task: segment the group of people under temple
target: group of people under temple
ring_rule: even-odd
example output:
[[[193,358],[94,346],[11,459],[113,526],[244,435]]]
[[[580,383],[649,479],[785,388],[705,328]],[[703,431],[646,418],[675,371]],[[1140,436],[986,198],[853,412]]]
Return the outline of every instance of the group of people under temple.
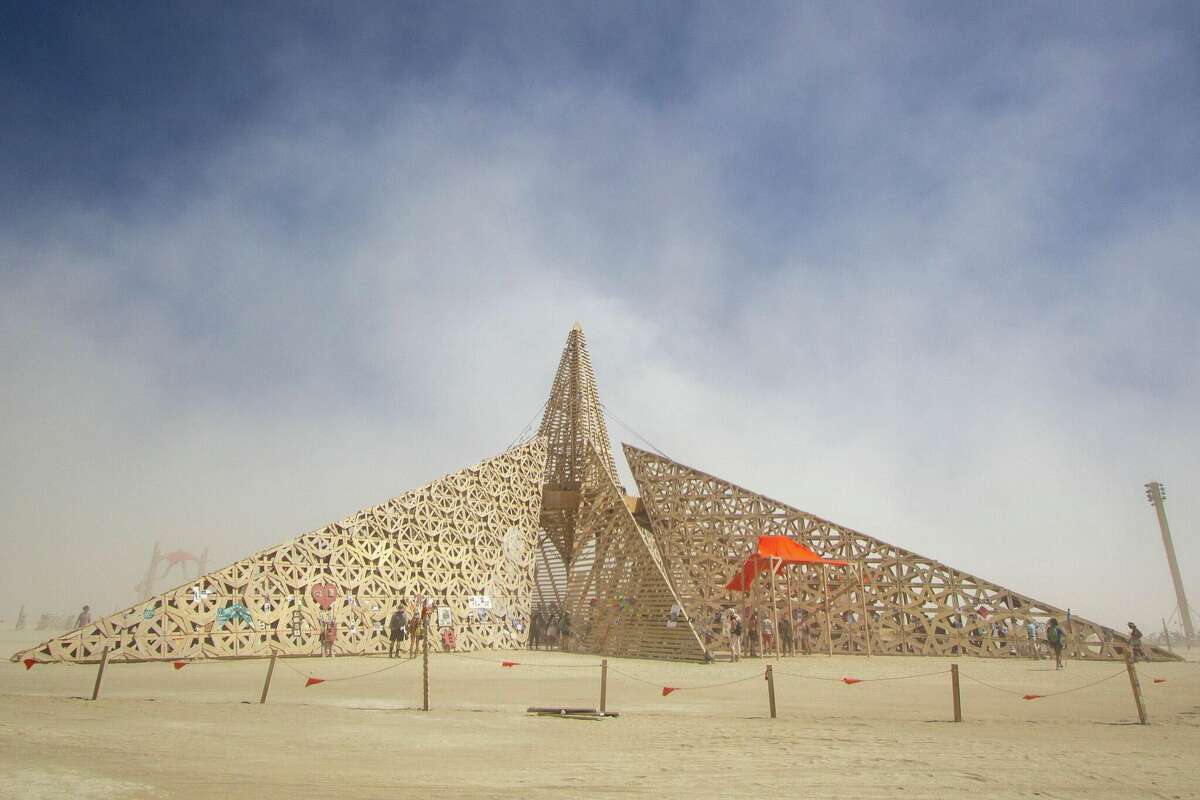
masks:
[[[757,608],[747,607],[740,612],[731,605],[717,615],[721,639],[727,643],[731,661],[739,661],[744,652],[753,658],[778,651],[780,655],[812,654],[812,642],[820,639],[819,619],[796,608],[790,617],[786,612],[778,615],[778,632],[774,614],[760,613]],[[1032,659],[1054,657],[1057,671],[1063,669],[1063,654],[1068,642],[1068,633],[1055,617],[1043,624],[1031,620],[1026,623],[1023,639],[1002,622],[987,623],[986,629],[973,616],[971,629],[981,637],[990,634],[998,639],[1011,655],[1025,655]],[[1149,655],[1143,644],[1143,634],[1133,622],[1128,622],[1130,653],[1133,660],[1150,661]],[[711,657],[712,634],[707,636]],[[1105,635],[1110,638],[1114,633],[1105,629]]]
[[[801,609],[795,609],[791,618],[786,613],[779,615],[777,632],[774,615],[759,613],[758,609],[750,607],[740,612],[735,607],[728,607],[719,616],[720,635],[728,643],[732,661],[739,661],[745,650],[752,657],[773,652],[776,648],[776,637],[778,633],[778,650],[781,655],[795,655],[798,650],[806,655],[811,653],[814,634]]]
[[[534,611],[530,624],[530,630],[528,642],[529,649],[559,649],[568,650],[571,633],[571,615],[560,606],[552,606],[547,608],[539,608]]]
[[[389,658],[403,658],[406,642],[409,657],[414,657],[418,654],[425,633],[429,631],[435,610],[434,599],[415,596],[396,607],[389,617],[387,625],[389,641]],[[332,614],[321,621],[320,640],[323,657],[333,657],[338,631],[336,620]],[[453,628],[445,628],[443,632],[443,648],[453,649],[455,645]]]
[[[732,605],[719,614],[720,636],[728,644],[731,661],[739,661],[744,650],[752,657],[774,653],[778,633],[778,652],[782,655],[811,654],[813,639],[820,639],[819,621],[797,608],[791,618],[785,613],[779,616],[776,632],[774,615],[749,607],[741,613]],[[1020,647],[1032,660],[1054,656],[1057,670],[1063,669],[1063,654],[1068,642],[1068,633],[1055,617],[1044,624],[1029,620],[1025,625],[1025,637],[1013,636],[1007,625],[1000,622],[990,623],[990,632],[1016,656]],[[403,657],[404,645],[408,643],[409,657],[417,656],[424,633],[429,631],[435,610],[435,600],[417,595],[400,604],[390,616],[388,624],[390,658]],[[571,615],[560,606],[536,609],[531,619],[528,645],[530,649],[567,649],[571,633]],[[336,619],[331,615],[321,622],[320,640],[322,656],[332,657],[338,631]],[[1130,650],[1133,660],[1150,661],[1149,655],[1143,644],[1143,635],[1134,622],[1128,622]],[[454,627],[446,627],[441,630],[443,649],[454,650],[456,643]],[[76,629],[91,623],[90,606],[84,605],[75,622]],[[973,630],[983,635],[979,621],[972,617]],[[1106,637],[1113,634],[1105,628]]]
[[[433,598],[426,598],[416,595],[407,602],[398,606],[389,618],[389,658],[403,658],[406,640],[408,644],[408,654],[410,658],[418,655],[421,645],[431,627],[436,608]],[[449,632],[447,641],[442,642],[447,649],[453,649],[455,644],[453,628],[447,628],[443,633]]]

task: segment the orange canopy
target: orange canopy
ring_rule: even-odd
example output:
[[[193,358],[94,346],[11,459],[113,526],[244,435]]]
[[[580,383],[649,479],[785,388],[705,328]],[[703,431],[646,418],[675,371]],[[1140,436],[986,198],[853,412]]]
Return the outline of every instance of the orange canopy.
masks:
[[[847,566],[849,562],[823,558],[810,549],[785,536],[772,535],[758,537],[756,552],[750,556],[725,587],[729,591],[747,591],[759,571],[769,569],[772,559],[777,559],[776,573],[785,565],[793,563],[813,563],[840,566]]]

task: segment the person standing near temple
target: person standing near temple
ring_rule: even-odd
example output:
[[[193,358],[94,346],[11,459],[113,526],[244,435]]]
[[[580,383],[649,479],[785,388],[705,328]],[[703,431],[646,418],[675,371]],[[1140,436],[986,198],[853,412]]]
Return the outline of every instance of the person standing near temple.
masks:
[[[560,624],[560,649],[566,652],[570,650],[571,619],[569,611],[563,611]]]
[[[409,646],[409,652],[410,658],[418,655],[421,641],[421,628],[423,612],[423,600],[418,596],[409,610],[408,626]]]
[[[739,662],[741,655],[741,639],[743,632],[743,628],[742,619],[735,609],[731,608],[729,611],[729,639],[732,662]]]
[[[1025,627],[1028,643],[1030,659],[1040,659],[1038,644],[1037,629],[1037,623],[1031,618],[1026,622]]]
[[[779,626],[779,634],[783,655],[794,655],[795,649],[792,623],[789,616],[785,615],[780,619]]]
[[[337,624],[332,612],[323,623],[321,636],[322,652],[322,657],[334,657],[333,648],[336,642],[337,634]]]
[[[795,620],[794,625],[796,632],[798,632],[801,652],[805,655],[811,655],[811,634],[810,627],[806,612],[798,607],[795,611]]]
[[[90,605],[84,605],[81,611],[78,615],[75,622],[75,628],[81,628],[90,624],[92,620],[90,612]]]
[[[721,641],[729,643],[731,634],[731,608],[726,608],[721,611],[719,621],[719,631]]]
[[[389,658],[400,657],[403,655],[403,645],[407,627],[407,618],[402,604],[396,608],[389,621],[389,631],[390,637]]]
[[[1143,638],[1143,634],[1133,622],[1128,622],[1130,647],[1131,651],[1131,659],[1134,661],[1140,660],[1149,661],[1142,643]]]
[[[542,612],[540,609],[533,614],[530,625],[530,630],[529,643],[530,649],[539,650],[543,626],[543,619]]]

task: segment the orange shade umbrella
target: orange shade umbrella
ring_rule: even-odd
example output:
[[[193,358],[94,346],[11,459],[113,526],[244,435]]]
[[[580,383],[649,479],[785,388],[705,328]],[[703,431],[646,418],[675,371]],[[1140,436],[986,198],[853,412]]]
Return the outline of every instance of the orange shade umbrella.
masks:
[[[779,560],[775,568],[777,573],[785,564],[798,563],[810,563],[840,566],[847,566],[849,562],[821,557],[817,553],[786,536],[771,535],[758,537],[756,551],[746,561],[725,587],[729,591],[747,591],[757,574],[765,569],[769,569],[773,559]]]

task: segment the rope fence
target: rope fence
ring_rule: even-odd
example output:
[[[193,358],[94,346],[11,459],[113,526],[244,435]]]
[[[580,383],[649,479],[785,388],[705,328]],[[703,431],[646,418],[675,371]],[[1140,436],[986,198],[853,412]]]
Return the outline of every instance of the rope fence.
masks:
[[[615,673],[627,678],[644,684],[661,687],[661,694],[665,697],[676,691],[696,691],[717,688],[742,683],[765,676],[765,672],[758,672],[728,681],[712,684],[692,686],[672,686],[662,685],[661,682],[647,680],[616,669],[609,668]]]
[[[399,667],[416,660],[416,656],[400,659],[398,663],[360,674],[327,678],[320,678],[299,669],[290,663],[286,658],[283,662],[284,666],[299,675],[306,678],[305,688],[325,682],[338,682],[359,679],[383,673]]]
[[[653,687],[665,698],[677,692],[701,692],[761,680],[767,681],[770,716],[776,718],[775,677],[850,686],[950,676],[955,723],[962,721],[960,678],[990,690],[1019,697],[1025,701],[1051,698],[1087,690],[1116,679],[1123,674],[1128,676],[1140,723],[1149,723],[1134,662],[1127,660],[1124,668],[1087,683],[1063,689],[1030,691],[999,686],[960,669],[957,663],[939,670],[874,677],[862,677],[809,674],[778,669],[775,664],[729,680],[699,685],[674,685],[610,666],[607,659],[591,663],[551,663],[489,657],[451,652],[441,654],[459,660],[500,667],[507,670],[522,668],[557,670],[600,670],[600,709],[530,708],[531,712],[543,713],[549,711],[566,715],[580,714],[592,719],[616,716],[606,713],[607,681],[609,671],[635,683]],[[428,709],[429,654],[427,650],[417,655],[410,655],[383,667],[349,675],[321,676],[290,663],[295,658],[282,658],[283,666],[305,680],[304,689],[320,684],[359,680],[397,669],[419,659],[423,661],[422,683],[425,695],[424,711]],[[281,656],[275,652],[271,657],[260,701],[265,704],[275,668]],[[109,654],[106,649],[99,663],[92,699],[98,699]],[[194,664],[210,666],[220,662],[209,660],[177,660],[168,662],[176,672]],[[1171,681],[1187,684],[1200,675],[1172,676]],[[27,658],[23,663],[27,671],[46,662]],[[1168,683],[1168,677],[1151,677],[1153,687]]]
[[[1125,674],[1127,670],[1122,670],[1087,684],[1063,690],[1040,693],[1024,693],[1019,690],[1006,689],[986,682],[972,676],[968,673],[960,673],[969,680],[975,683],[1000,692],[1021,696],[1025,700],[1031,700],[1047,698],[1070,693],[1093,687]]]
[[[497,661],[493,659],[468,656],[454,651],[441,654],[454,658],[492,664],[497,664],[502,667],[509,668],[520,666],[524,667],[566,669],[596,669],[601,667],[601,663],[591,664],[556,664],[536,663],[512,660],[503,660]]]

